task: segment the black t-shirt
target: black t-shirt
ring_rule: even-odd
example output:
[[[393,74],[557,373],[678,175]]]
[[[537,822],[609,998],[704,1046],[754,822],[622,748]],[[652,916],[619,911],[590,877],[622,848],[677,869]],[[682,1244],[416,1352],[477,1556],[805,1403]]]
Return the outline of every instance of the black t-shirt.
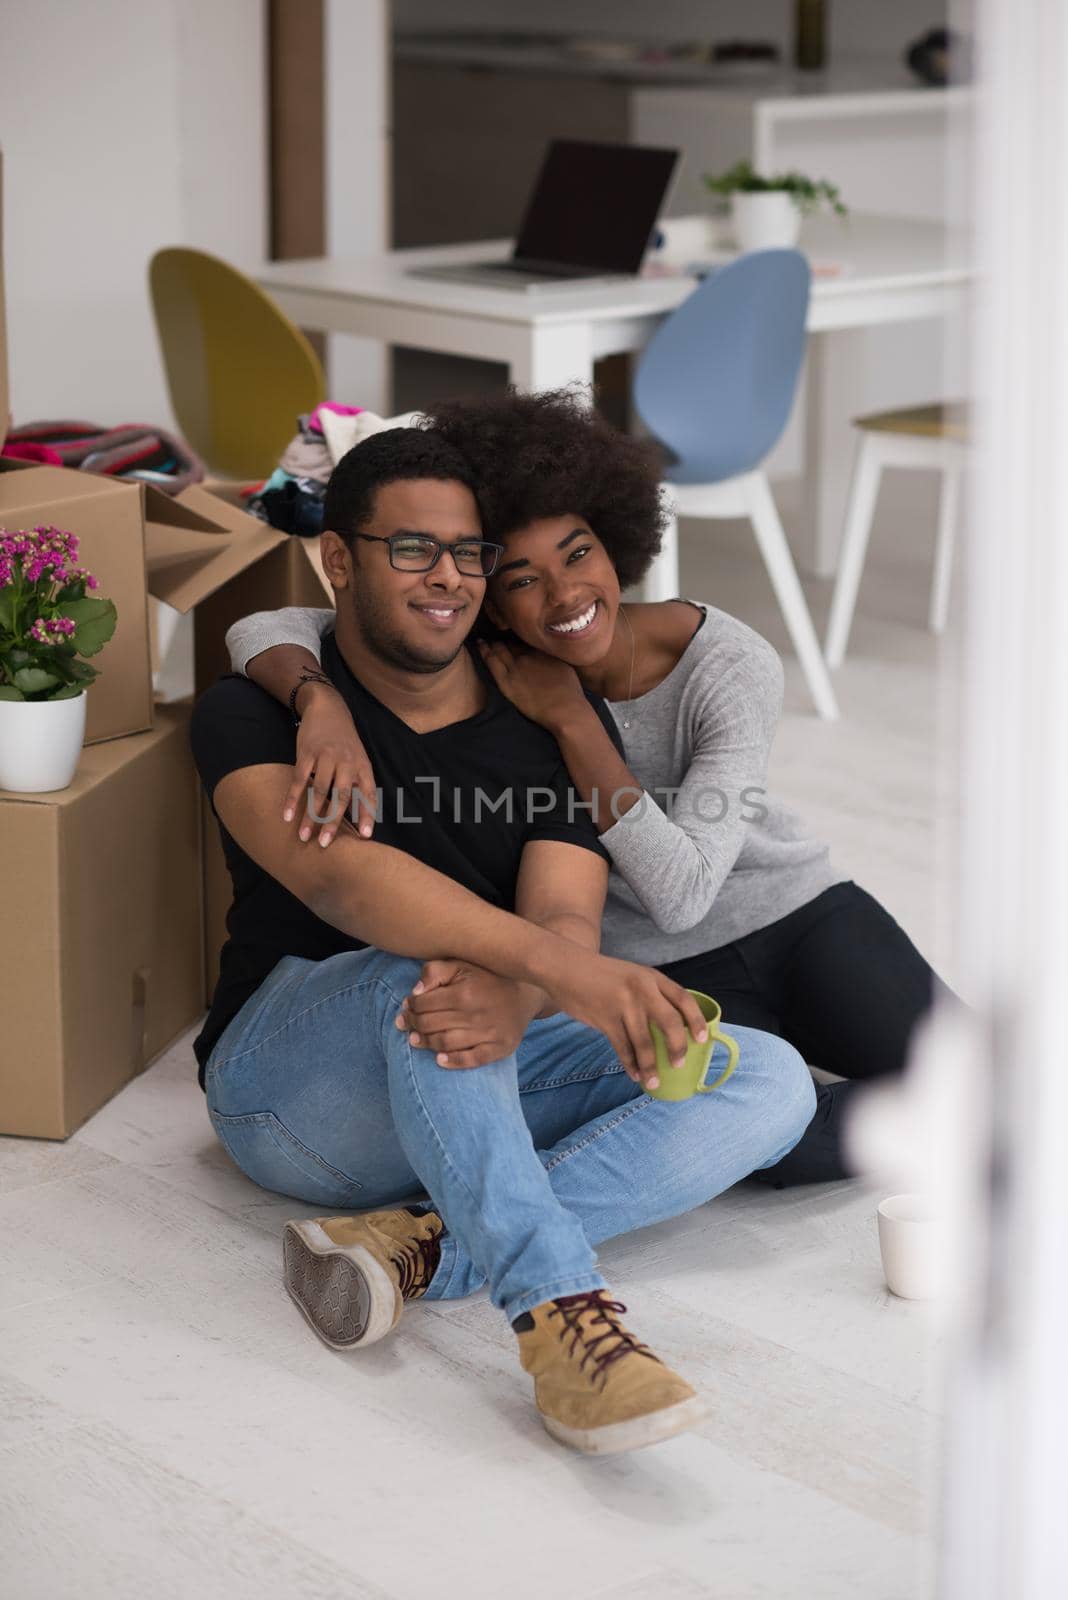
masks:
[[[556,840],[586,848],[608,859],[579,794],[573,791],[558,746],[549,733],[522,715],[498,690],[476,651],[471,657],[486,687],[486,705],[477,715],[426,733],[417,733],[365,688],[345,665],[332,633],[323,640],[322,667],[347,701],[368,754],[381,798],[373,839],[408,853],[501,909],[512,911],[522,849],[532,839]],[[366,946],[323,921],[245,854],[220,822],[220,835],[234,890],[219,978],[207,1020],[194,1045],[202,1088],[207,1057],[227,1025],[286,954],[317,960]],[[228,674],[206,691],[194,707],[190,736],[195,760],[209,800],[222,777],[245,766],[295,763],[296,726],[285,708],[247,678]],[[618,748],[619,734],[603,702],[589,696]]]

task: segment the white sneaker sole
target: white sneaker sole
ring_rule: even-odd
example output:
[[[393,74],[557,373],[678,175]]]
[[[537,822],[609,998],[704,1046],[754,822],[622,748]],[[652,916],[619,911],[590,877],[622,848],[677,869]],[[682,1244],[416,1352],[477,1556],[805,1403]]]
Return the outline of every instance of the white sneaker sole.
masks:
[[[347,1350],[372,1344],[390,1332],[398,1320],[404,1303],[396,1284],[375,1256],[363,1246],[339,1247],[316,1221],[287,1222],[283,1236],[284,1283],[287,1291],[318,1336],[334,1350]]]
[[[563,1444],[588,1455],[609,1455],[627,1452],[660,1442],[696,1426],[708,1418],[710,1407],[699,1395],[678,1404],[641,1416],[593,1429],[575,1429],[543,1414],[542,1421],[548,1432]]]

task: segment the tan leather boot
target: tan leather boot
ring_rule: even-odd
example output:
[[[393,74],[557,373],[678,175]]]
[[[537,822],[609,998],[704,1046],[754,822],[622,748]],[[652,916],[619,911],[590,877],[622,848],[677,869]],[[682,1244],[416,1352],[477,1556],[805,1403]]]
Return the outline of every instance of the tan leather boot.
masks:
[[[423,1213],[404,1208],[351,1217],[336,1217],[287,1222],[283,1238],[285,1287],[319,1337],[334,1349],[344,1350],[373,1343],[395,1328],[405,1302],[425,1294],[438,1263],[443,1220],[433,1211]]]
[[[692,1388],[622,1327],[618,1316],[627,1308],[600,1290],[547,1301],[514,1320],[522,1366],[535,1377],[535,1399],[545,1427],[557,1440],[588,1454],[614,1454],[646,1446],[692,1427],[705,1418],[708,1409]]]

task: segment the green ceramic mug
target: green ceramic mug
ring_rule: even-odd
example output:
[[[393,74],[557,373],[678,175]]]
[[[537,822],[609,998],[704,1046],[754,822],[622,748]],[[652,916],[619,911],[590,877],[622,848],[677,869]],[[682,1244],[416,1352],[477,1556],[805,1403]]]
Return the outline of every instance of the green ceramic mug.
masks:
[[[654,1042],[659,1088],[646,1090],[653,1098],[668,1102],[685,1101],[700,1092],[710,1092],[723,1084],[735,1070],[739,1059],[739,1048],[735,1040],[720,1030],[721,1009],[716,1001],[698,991],[690,990],[708,1024],[708,1039],[703,1043],[695,1041],[687,1029],[688,1046],[684,1064],[677,1068],[671,1065],[663,1033],[654,1022],[649,1025]],[[706,1084],[704,1080],[710,1065],[716,1041],[725,1046],[729,1063],[713,1084]]]

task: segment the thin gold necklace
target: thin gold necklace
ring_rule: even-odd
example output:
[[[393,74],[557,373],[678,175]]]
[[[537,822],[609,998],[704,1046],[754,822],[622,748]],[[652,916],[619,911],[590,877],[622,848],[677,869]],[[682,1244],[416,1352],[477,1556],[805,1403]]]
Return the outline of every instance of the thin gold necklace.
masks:
[[[635,638],[632,625],[624,607],[621,605],[619,609],[621,615],[627,624],[631,644],[627,704],[633,700],[633,688],[635,661]],[[622,719],[622,729],[627,730],[630,726],[629,719]]]

